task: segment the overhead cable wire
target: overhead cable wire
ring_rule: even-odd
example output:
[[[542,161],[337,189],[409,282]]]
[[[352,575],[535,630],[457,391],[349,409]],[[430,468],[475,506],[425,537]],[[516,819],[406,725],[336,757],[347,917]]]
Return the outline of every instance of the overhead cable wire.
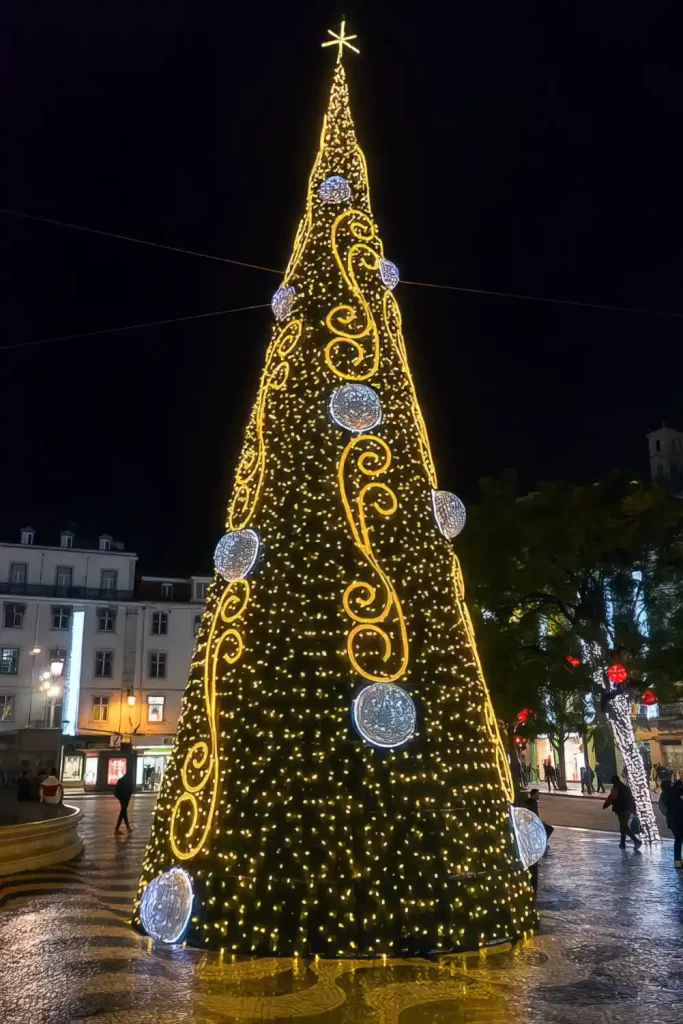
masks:
[[[29,347],[89,337],[164,325],[224,315],[244,311],[270,307],[270,302],[254,305],[161,320],[122,326],[49,338],[0,346],[0,351]]]
[[[585,301],[498,291],[461,286],[402,280],[404,285],[450,291],[468,294],[522,301],[528,301],[623,313],[671,318],[683,318],[683,312],[659,310],[643,307],[633,307],[590,302]],[[274,268],[173,246],[74,224],[5,208],[0,208],[0,214],[24,218],[57,226],[175,252],[211,260],[282,275],[283,271]]]
[[[621,306],[575,300],[494,291],[431,283],[401,280],[401,284],[453,291],[485,296],[490,296],[502,298],[572,306],[604,310],[608,311],[630,313],[666,317],[683,318],[683,312],[668,311],[646,308]]]
[[[75,224],[68,223],[45,217],[8,209],[0,208],[0,213],[19,218],[23,218],[56,226],[126,241],[146,246],[153,247],[221,262],[274,273],[280,275],[282,271],[256,264],[222,257],[151,241]]]

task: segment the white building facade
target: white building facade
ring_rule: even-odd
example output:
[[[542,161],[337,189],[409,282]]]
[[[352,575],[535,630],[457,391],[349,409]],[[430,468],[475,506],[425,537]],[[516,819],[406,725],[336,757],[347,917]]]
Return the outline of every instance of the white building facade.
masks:
[[[22,529],[20,543],[0,543],[0,761],[11,762],[14,736],[16,751],[32,749],[27,736],[47,738],[49,732],[64,783],[75,788],[107,788],[128,768],[134,771],[139,788],[158,789],[174,737],[194,643],[210,578],[142,577],[136,581],[137,556],[106,534],[90,545],[77,539],[72,531],[62,531],[58,545],[38,545],[33,528]]]

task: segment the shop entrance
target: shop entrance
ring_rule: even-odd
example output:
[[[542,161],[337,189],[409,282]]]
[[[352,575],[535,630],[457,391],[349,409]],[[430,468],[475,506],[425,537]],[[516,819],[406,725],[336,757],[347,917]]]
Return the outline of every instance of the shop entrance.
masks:
[[[167,755],[156,755],[147,754],[137,758],[136,785],[144,792],[148,792],[157,791],[160,787],[167,761]]]

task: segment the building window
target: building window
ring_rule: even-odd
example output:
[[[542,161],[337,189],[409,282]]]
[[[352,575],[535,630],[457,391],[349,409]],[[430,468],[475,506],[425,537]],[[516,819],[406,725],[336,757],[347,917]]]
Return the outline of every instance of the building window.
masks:
[[[35,532],[31,529],[21,529],[21,544],[26,545],[32,545],[35,537]]]
[[[168,613],[158,611],[152,613],[151,630],[151,635],[167,635],[168,631]]]
[[[0,674],[9,674],[16,675],[18,672],[19,648],[9,647],[0,647]]]
[[[51,610],[52,626],[52,630],[65,630],[70,628],[72,610],[71,606],[52,606]]]
[[[659,439],[658,438],[655,442],[655,449],[658,454],[661,450],[661,443]]]
[[[204,601],[206,600],[206,595],[208,584],[206,581],[194,581],[194,596],[195,600]]]
[[[97,608],[97,629],[101,632],[114,632],[116,620],[116,609],[108,608]]]
[[[114,652],[110,650],[98,650],[95,654],[95,667],[94,676],[100,678],[108,678],[112,677],[113,671],[113,662]]]
[[[202,616],[199,614],[194,615],[193,630],[195,637],[198,633],[201,625]]]
[[[109,703],[110,699],[109,696],[93,696],[92,701],[91,720],[97,722],[106,722],[108,719]]]
[[[73,578],[73,567],[58,566],[56,570],[56,584],[57,588],[66,590],[72,586]]]
[[[14,720],[14,707],[15,695],[0,694],[0,722],[10,722]]]
[[[171,583],[165,582],[161,584],[161,595],[162,599],[167,600],[173,600],[173,584]]]
[[[20,563],[12,562],[10,565],[10,583],[21,586],[25,585],[27,578],[27,563]]]
[[[60,543],[62,548],[73,548],[73,534],[69,532],[64,533],[60,534]]]
[[[112,538],[106,535],[99,536],[99,550],[104,551],[111,551]]]
[[[5,603],[3,621],[4,628],[22,628],[25,610],[25,604]]]
[[[163,722],[164,713],[165,697],[161,696],[148,696],[148,714],[147,716],[148,722]]]
[[[117,578],[118,574],[116,570],[103,569],[101,572],[101,590],[114,591],[117,589]]]
[[[150,652],[149,673],[149,678],[166,678],[167,660],[167,652]]]
[[[55,662],[62,662],[64,666],[62,673],[62,678],[65,678],[68,674],[68,668],[67,664],[68,658],[68,649],[63,647],[56,647],[49,649],[49,663],[51,664]]]

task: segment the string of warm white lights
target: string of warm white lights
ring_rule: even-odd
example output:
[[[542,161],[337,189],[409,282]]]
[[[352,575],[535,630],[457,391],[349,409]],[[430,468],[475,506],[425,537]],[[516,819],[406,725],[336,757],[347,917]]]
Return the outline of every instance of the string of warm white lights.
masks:
[[[343,66],[339,58],[301,221],[288,268],[273,298],[274,329],[235,476],[233,492],[186,690],[174,750],[164,778],[140,881],[136,920],[150,935],[174,941],[186,928],[189,942],[237,954],[340,957],[417,954],[478,949],[530,935],[537,920],[526,866],[537,847],[520,839],[528,823],[510,817],[511,777],[478,657],[461,579],[450,541],[465,523],[457,498],[437,489],[437,476],[408,363],[396,299],[398,269],[386,258],[372,215],[367,169],[355,136]],[[341,27],[339,49],[349,39]]]

